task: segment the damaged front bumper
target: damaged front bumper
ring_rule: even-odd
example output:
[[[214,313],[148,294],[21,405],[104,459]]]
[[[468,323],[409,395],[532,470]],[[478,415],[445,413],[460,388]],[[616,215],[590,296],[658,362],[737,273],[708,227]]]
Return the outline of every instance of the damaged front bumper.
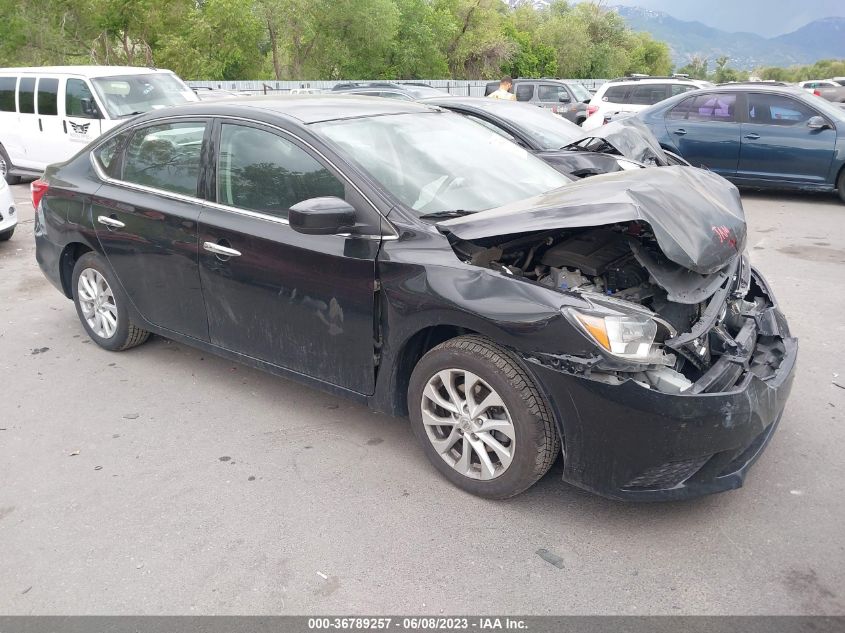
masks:
[[[747,320],[730,353],[723,354],[690,388],[681,393],[665,393],[632,378],[614,383],[590,372],[590,364],[570,363],[536,354],[525,357],[552,404],[563,441],[565,481],[610,498],[649,501],[675,500],[695,497],[741,487],[749,469],[768,444],[781,417],[792,386],[798,347],[763,278],[755,272],[754,281],[770,303],[756,318]]]

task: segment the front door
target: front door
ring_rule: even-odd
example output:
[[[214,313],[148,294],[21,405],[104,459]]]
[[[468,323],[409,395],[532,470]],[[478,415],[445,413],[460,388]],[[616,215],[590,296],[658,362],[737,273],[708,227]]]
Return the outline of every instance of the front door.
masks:
[[[787,96],[768,93],[750,93],[748,97],[748,116],[742,127],[741,153],[738,174],[743,179],[762,181],[785,181],[794,183],[823,184],[827,181],[835,150],[836,132],[831,126],[824,129],[815,129],[808,127],[809,119],[822,114],[799,100]]]
[[[734,177],[737,171],[740,152],[741,125],[738,120],[737,93],[709,93],[698,93],[686,99],[667,112],[665,119],[668,136],[680,155],[695,167],[705,167],[725,177]]]
[[[63,135],[64,141],[61,154],[56,160],[66,160],[78,152],[83,147],[102,133],[102,116],[89,85],[83,78],[68,78],[64,86],[63,111]]]
[[[366,207],[353,188],[302,144],[278,130],[248,124],[222,123],[215,134],[216,204],[203,211],[200,221],[200,271],[212,343],[227,349],[360,393],[371,394],[374,388],[374,303],[375,261],[380,242],[377,217],[366,216]],[[323,196],[343,197],[359,210],[359,228],[353,235],[303,235],[292,230],[287,222],[288,209],[302,200]]]
[[[108,260],[131,301],[144,318],[161,328],[202,340],[208,340],[208,327],[199,276],[197,224],[202,207],[197,197],[202,151],[207,125],[204,120],[180,121],[175,123],[155,124],[137,129],[125,142],[119,135],[114,141],[124,147],[121,166],[120,150],[107,143],[98,150],[97,160],[112,179],[104,184],[93,199],[92,212],[96,234]]]

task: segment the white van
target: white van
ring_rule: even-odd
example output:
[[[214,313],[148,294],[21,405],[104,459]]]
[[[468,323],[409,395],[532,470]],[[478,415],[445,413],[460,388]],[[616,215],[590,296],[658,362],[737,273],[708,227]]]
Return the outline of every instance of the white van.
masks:
[[[127,118],[154,109],[198,100],[196,94],[174,74],[167,70],[133,67],[99,66],[66,66],[60,67],[0,68],[0,173],[10,185],[18,182],[20,176],[39,176],[48,164],[67,160],[88,143]]]

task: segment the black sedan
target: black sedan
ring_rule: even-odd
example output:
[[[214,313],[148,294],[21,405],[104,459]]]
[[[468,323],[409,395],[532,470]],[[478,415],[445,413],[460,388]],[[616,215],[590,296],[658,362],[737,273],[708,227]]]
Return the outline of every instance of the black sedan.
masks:
[[[420,100],[425,104],[438,106],[465,116],[499,134],[533,153],[563,173],[578,178],[624,170],[655,166],[688,165],[686,161],[675,155],[665,152],[647,126],[635,118],[613,123],[587,133],[584,129],[548,110],[525,103],[474,97],[442,96]]]
[[[47,278],[74,303],[84,330],[104,350],[126,350],[157,334],[366,403],[376,410],[411,418],[412,427],[433,465],[459,487],[485,497],[505,498],[537,482],[563,450],[565,480],[610,497],[649,500],[694,496],[738,487],[774,432],[790,390],[798,347],[763,277],[749,266],[745,253],[746,228],[737,190],[714,173],[678,167],[617,172],[574,182],[502,136],[440,108],[383,99],[319,96],[200,103],[141,115],[105,135],[66,163],[51,166],[33,186],[37,261]]]

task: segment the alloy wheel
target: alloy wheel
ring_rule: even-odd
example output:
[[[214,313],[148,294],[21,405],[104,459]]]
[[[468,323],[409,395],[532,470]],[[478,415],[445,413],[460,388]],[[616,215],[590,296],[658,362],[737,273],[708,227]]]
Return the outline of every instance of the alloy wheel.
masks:
[[[111,338],[116,333],[118,322],[118,313],[113,292],[105,278],[100,272],[92,268],[86,268],[81,273],[78,280],[77,289],[78,300],[85,320],[92,331],[99,337],[105,339]]]
[[[1,154],[0,157],[0,178],[5,178],[7,175],[8,167],[5,159]]]
[[[489,480],[502,475],[510,465],[514,455],[516,435],[512,419],[501,397],[487,382],[469,371],[454,368],[441,370],[429,379],[424,389],[421,403],[422,419],[428,439],[439,455],[456,471],[470,479]]]

